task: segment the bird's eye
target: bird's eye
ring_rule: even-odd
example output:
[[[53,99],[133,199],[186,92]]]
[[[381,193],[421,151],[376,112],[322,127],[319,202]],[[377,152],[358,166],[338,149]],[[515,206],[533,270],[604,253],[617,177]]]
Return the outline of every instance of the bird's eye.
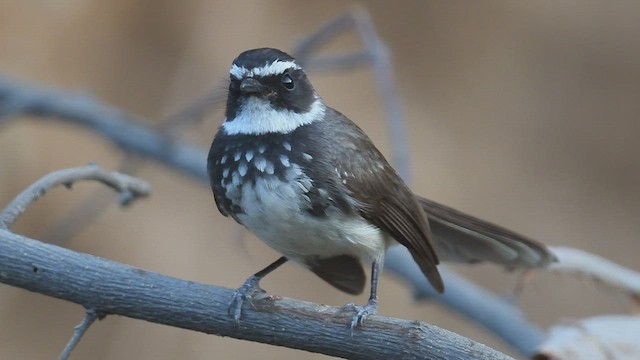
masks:
[[[281,79],[281,84],[288,90],[292,90],[295,86],[294,82],[290,74],[284,74]]]

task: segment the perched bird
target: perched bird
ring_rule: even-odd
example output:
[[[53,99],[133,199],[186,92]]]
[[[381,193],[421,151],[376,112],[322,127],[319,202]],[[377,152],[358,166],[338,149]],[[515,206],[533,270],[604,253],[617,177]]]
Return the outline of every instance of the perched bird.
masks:
[[[492,261],[510,268],[542,267],[554,258],[542,245],[507,230],[414,195],[363,131],[344,115],[325,105],[300,66],[293,57],[277,49],[261,48],[243,52],[233,61],[224,121],[215,136],[208,157],[208,171],[217,207],[223,215],[232,217],[283,256],[248,279],[235,293],[229,307],[230,314],[240,320],[242,304],[259,289],[259,280],[288,260],[304,266],[338,289],[351,294],[360,294],[364,289],[366,278],[362,263],[372,263],[370,299],[365,306],[352,306],[355,313],[350,324],[352,329],[377,310],[377,284],[386,249],[397,241],[407,248],[432,286],[439,292],[444,291],[444,285],[437,268],[439,259],[460,262]],[[432,238],[430,222],[435,233]]]

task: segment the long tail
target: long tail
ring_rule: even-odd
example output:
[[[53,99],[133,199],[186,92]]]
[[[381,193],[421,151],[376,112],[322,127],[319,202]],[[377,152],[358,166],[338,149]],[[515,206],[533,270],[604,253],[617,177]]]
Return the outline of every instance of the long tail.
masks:
[[[533,240],[502,227],[479,219],[443,205],[421,197],[417,197],[418,201],[428,217],[438,257],[443,261],[466,263],[473,263],[486,261],[502,265],[509,269],[543,267],[552,262],[556,261],[556,257],[542,244]]]

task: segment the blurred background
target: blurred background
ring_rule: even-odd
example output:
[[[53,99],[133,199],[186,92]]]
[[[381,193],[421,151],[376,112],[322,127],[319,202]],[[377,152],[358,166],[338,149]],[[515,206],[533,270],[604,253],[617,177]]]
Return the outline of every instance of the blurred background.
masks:
[[[640,3],[635,1],[576,1],[548,2],[384,1],[364,1],[383,40],[392,51],[398,90],[406,114],[415,192],[552,245],[574,246],[595,253],[639,271],[640,200],[639,123],[640,103]],[[267,46],[289,50],[317,27],[352,7],[352,1],[89,1],[0,1],[0,74],[89,93],[114,106],[157,123],[215,86],[223,88],[231,60],[244,49]],[[153,185],[152,197],[121,211],[110,191],[92,183],[78,184],[73,191],[58,188],[26,213],[13,230],[43,240],[71,210],[99,191],[114,199],[98,218],[63,246],[177,277],[234,288],[278,256],[248,233],[239,241],[237,224],[218,213],[208,186],[150,161],[136,174]],[[182,330],[111,315],[91,328],[71,358],[81,359],[322,359],[326,356]],[[124,157],[121,151],[90,131],[47,119],[18,118],[0,127],[0,208],[36,179],[53,170],[96,162],[106,168],[117,168]],[[82,307],[0,284],[0,359],[47,359],[56,358],[84,313]],[[625,296],[584,279],[540,273],[525,288],[519,303],[532,321],[546,327],[562,319],[629,311]],[[327,104],[340,110],[364,128],[383,152],[390,154],[384,116],[370,67],[346,72],[310,73],[311,80]],[[379,314],[427,321],[513,354],[507,346],[478,326],[434,304],[413,301],[411,289],[388,273],[381,280]],[[275,294],[339,306],[350,301],[365,303],[367,295],[355,299],[337,291],[311,274],[288,264],[262,281],[263,288]],[[489,265],[455,268],[489,289],[507,295],[518,281],[516,276]],[[207,148],[223,117],[221,108],[184,133],[185,137]],[[327,46],[326,52],[350,50],[361,45],[352,33]]]

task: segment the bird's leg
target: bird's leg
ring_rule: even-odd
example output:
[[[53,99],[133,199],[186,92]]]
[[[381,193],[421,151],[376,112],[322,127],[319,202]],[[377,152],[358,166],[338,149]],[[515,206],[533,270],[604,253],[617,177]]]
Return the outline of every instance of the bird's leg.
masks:
[[[243,304],[246,299],[253,307],[252,298],[256,292],[264,292],[259,285],[260,280],[267,275],[286,262],[287,258],[283,256],[274,262],[250,277],[235,291],[228,308],[228,313],[233,316],[236,321],[240,320]]]
[[[362,325],[367,317],[376,313],[377,309],[377,288],[379,272],[379,265],[377,261],[372,262],[371,281],[371,291],[369,300],[367,304],[363,306],[358,306],[351,303],[348,304],[343,307],[343,310],[355,311],[356,313],[352,318],[350,325],[351,332],[353,335],[353,332],[357,327]]]

